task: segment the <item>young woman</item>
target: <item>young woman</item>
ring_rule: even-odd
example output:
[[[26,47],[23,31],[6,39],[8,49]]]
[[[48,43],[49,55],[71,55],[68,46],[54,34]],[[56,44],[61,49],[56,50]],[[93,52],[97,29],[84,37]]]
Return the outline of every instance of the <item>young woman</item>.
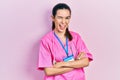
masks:
[[[52,31],[47,34],[40,40],[39,57],[39,69],[40,69],[44,70],[45,74],[45,76],[44,80],[85,80],[84,68],[83,70],[83,68],[88,66],[90,61],[93,59],[91,53],[90,53],[85,45],[84,41],[81,38],[79,34],[71,31],[69,31],[69,24],[71,16],[71,10],[69,6],[67,4],[63,3],[58,3],[60,4],[55,5],[52,11],[52,22],[53,20],[52,27]]]

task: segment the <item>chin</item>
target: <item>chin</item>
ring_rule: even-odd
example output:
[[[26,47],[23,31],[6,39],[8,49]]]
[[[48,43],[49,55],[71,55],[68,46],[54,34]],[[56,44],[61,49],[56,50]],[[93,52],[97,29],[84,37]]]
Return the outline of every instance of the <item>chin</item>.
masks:
[[[58,30],[58,32],[63,33],[67,30]]]

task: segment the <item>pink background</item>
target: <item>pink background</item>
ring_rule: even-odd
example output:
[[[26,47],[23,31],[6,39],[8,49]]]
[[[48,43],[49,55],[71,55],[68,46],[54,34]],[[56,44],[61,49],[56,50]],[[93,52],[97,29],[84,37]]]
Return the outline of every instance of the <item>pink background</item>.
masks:
[[[45,34],[49,31],[51,30],[51,10],[54,5],[59,2],[65,2],[71,7],[72,11],[72,17],[70,25],[70,29],[77,32],[81,34],[82,37],[87,45],[89,49],[93,54],[94,58],[94,59],[93,63],[92,61],[89,67],[85,68],[87,80],[120,80],[120,57],[119,59],[120,53],[120,21],[120,1],[118,0],[64,0],[12,0],[1,0],[0,3],[0,80],[42,80],[44,75],[42,71],[38,71],[37,69],[38,55],[39,39]]]

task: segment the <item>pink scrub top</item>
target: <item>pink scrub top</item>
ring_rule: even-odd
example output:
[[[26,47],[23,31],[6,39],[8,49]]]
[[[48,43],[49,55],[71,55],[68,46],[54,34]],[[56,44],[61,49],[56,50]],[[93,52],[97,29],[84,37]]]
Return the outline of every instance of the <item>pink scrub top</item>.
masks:
[[[57,62],[63,61],[64,58],[66,58],[66,54],[64,50],[61,46],[57,39],[56,38],[54,34],[54,31],[52,31],[50,32],[43,37],[40,41],[39,54],[39,59],[38,68],[42,70],[46,67],[52,67],[52,66],[55,60]],[[71,34],[73,38],[72,40],[68,42],[68,55],[69,55],[73,54],[75,59],[78,55],[78,53],[83,52],[87,53],[86,54],[86,58],[87,56],[91,62],[93,59],[91,54],[88,50],[85,44],[78,33],[77,33],[70,31]],[[85,78],[84,69],[82,68],[78,68],[80,69],[75,69],[71,71],[60,75],[50,76],[45,75],[44,80],[85,80]]]

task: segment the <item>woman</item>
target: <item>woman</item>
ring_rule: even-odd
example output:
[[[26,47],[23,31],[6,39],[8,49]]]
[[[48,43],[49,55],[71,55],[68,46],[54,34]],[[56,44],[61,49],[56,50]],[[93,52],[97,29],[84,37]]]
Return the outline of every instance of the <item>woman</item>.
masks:
[[[52,31],[47,34],[42,38],[40,42],[39,55],[39,69],[40,69],[44,70],[45,74],[45,76],[44,80],[85,80],[84,68],[83,70],[83,68],[88,66],[90,61],[92,60],[92,56],[85,45],[79,34],[71,31],[69,31],[68,26],[70,21],[71,15],[71,10],[67,4],[63,3],[58,3],[60,4],[55,5],[52,11],[52,19],[53,23],[52,27]]]

